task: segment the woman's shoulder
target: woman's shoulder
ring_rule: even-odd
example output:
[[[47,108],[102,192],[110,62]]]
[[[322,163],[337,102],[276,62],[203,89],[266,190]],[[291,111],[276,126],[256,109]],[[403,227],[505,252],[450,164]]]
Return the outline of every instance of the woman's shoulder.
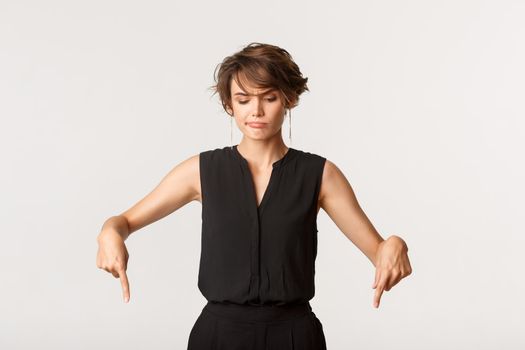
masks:
[[[302,149],[293,149],[300,155],[300,159],[301,159],[308,162],[317,164],[321,163],[322,165],[326,161],[326,157],[319,153],[311,150],[309,151]]]
[[[222,147],[217,147],[204,149],[199,152],[199,154],[204,154],[219,153],[223,153],[227,151],[231,146],[226,146]]]
[[[221,147],[217,147],[206,149],[199,152],[199,157],[201,162],[205,161],[208,162],[216,162],[221,161],[225,159],[232,159],[233,155],[233,146],[223,146]]]
[[[199,152],[199,155],[202,159],[209,160],[231,159],[234,154],[234,146],[221,146],[217,147],[205,149]],[[317,164],[321,163],[323,164],[327,160],[325,156],[318,152],[311,150],[297,149],[299,148],[289,147],[292,153],[292,157],[304,162]]]

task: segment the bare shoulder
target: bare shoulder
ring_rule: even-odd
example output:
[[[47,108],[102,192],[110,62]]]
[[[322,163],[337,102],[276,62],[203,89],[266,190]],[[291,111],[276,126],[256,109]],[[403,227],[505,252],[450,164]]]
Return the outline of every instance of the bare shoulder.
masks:
[[[173,170],[177,169],[180,173],[180,175],[184,180],[191,188],[194,195],[191,199],[201,202],[201,197],[200,174],[200,154],[196,154],[189,157],[177,165]]]
[[[177,206],[186,204],[194,200],[200,200],[200,174],[199,163],[200,155],[196,154],[188,157],[177,164],[167,173],[157,187],[163,195],[167,195],[169,200],[175,202],[174,204]]]
[[[333,177],[337,167],[331,160],[327,159],[326,159],[324,163],[324,167],[322,173],[321,188],[320,186],[319,202],[321,203],[325,196],[326,188]]]
[[[327,199],[331,197],[335,194],[339,192],[345,192],[352,191],[349,183],[347,179],[343,173],[337,165],[333,162],[328,159],[326,159],[324,166],[320,191],[319,198],[319,203],[321,207],[325,207],[323,205]]]
[[[324,163],[322,174],[321,184],[319,192],[318,201],[318,212],[323,205],[324,199],[328,190],[328,188],[333,181],[332,180],[337,169],[337,166],[333,162],[328,159],[326,159]]]
[[[196,200],[200,201],[200,187],[199,154],[189,157],[177,164],[166,174],[155,188],[143,198],[130,208],[121,214],[127,219],[130,233],[148,225],[166,216],[192,201]]]

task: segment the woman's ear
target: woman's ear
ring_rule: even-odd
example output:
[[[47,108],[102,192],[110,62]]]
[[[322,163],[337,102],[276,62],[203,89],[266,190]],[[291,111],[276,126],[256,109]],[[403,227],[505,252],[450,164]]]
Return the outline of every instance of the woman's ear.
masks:
[[[230,104],[226,105],[226,112],[231,116],[233,116],[233,111],[230,105],[228,105]]]
[[[290,100],[290,102],[288,108],[291,109],[297,106],[297,99],[294,99]]]

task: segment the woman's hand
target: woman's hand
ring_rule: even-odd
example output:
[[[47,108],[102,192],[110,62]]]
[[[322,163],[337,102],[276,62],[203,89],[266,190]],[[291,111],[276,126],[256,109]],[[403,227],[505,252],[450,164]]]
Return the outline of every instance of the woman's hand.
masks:
[[[376,267],[375,279],[372,288],[376,289],[374,297],[374,307],[378,309],[379,305],[380,299],[384,290],[388,291],[403,278],[411,274],[412,270],[407,253],[408,248],[405,242],[398,236],[390,236],[388,239],[381,242],[377,250],[375,267]]]
[[[130,297],[129,284],[126,272],[129,255],[122,236],[114,228],[109,228],[102,231],[97,238],[98,246],[99,244],[96,262],[97,263],[97,267],[105,270],[109,272],[116,278],[120,278],[125,302],[129,302]]]

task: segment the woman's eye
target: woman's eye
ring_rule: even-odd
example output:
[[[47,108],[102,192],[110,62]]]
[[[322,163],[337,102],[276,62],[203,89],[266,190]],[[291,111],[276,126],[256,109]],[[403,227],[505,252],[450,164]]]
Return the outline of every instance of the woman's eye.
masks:
[[[265,99],[270,102],[272,102],[276,100],[277,99],[275,96],[273,97]],[[239,100],[238,103],[241,104],[245,104],[249,102],[249,100],[243,100],[245,101]]]

